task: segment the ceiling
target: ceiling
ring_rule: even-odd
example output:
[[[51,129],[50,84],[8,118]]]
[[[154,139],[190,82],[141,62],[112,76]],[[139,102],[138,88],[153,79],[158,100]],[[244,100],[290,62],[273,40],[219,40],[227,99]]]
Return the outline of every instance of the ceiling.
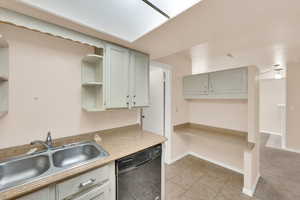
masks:
[[[179,15],[167,21],[163,24],[132,42],[129,42],[114,36],[84,26],[61,17],[50,14],[24,4],[16,0],[0,0],[0,6],[4,7],[63,26],[109,41],[149,53],[152,59],[157,59],[176,54],[182,54],[187,57],[193,57],[201,67],[206,67],[209,69],[239,66],[244,65],[257,65],[263,68],[267,68],[276,63],[300,62],[300,39],[299,41],[300,29],[299,21],[300,15],[300,1],[290,0],[281,1],[267,0],[253,0],[249,1],[233,0],[203,0]],[[157,0],[153,0],[152,3],[162,2],[160,5],[161,9],[173,16],[172,12],[163,6],[165,1]],[[234,57],[225,56],[230,52]]]
[[[82,0],[72,0],[72,4],[69,0],[19,0],[19,3],[24,4],[28,6],[47,13],[51,15],[57,16],[85,27],[87,27],[99,32],[105,33],[129,42],[132,42],[139,38],[166,22],[166,21],[170,19],[163,15],[148,4],[141,0]],[[148,0],[150,3],[158,8],[171,18],[175,17],[182,12],[200,1],[201,0],[187,0],[183,1],[179,0],[166,0],[162,1],[156,0]]]

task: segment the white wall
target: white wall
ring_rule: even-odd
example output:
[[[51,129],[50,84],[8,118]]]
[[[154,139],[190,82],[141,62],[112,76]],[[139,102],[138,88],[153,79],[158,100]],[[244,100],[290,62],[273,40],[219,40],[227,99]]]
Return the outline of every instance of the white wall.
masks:
[[[87,113],[81,109],[81,58],[85,55],[93,52],[93,48],[65,40],[56,38],[43,34],[4,24],[0,24],[0,32],[8,41],[10,46],[9,91],[9,113],[0,119],[0,148],[24,144],[29,143],[33,140],[40,139],[44,140],[47,132],[50,130],[55,138],[73,135],[110,128],[123,126],[133,124],[137,122],[137,110],[122,110],[93,113]]]
[[[172,107],[173,105],[172,112],[172,125],[176,125],[188,122],[188,103],[183,97],[182,80],[183,76],[190,74],[191,74],[191,64],[189,59],[182,56],[180,56],[175,54],[170,56],[169,56],[158,60],[159,62],[171,65],[172,67]]]
[[[158,60],[159,62],[167,64],[171,66],[172,76],[172,104],[172,126],[188,122],[188,103],[183,97],[182,82],[182,78],[184,75],[191,74],[191,67],[190,60],[182,56],[178,56],[175,54],[168,57],[163,58]],[[188,152],[188,143],[187,138],[172,132],[171,135],[171,156],[170,160],[176,159],[184,154]]]
[[[247,100],[190,100],[188,105],[189,111],[189,122],[216,127],[231,129],[241,131],[247,131]]]
[[[285,104],[286,94],[285,96],[286,90],[286,88],[285,79],[275,80],[277,79],[261,79],[260,82],[260,132],[273,133],[277,134],[281,134],[282,127],[280,126],[282,125],[281,120],[281,110],[278,104]]]
[[[248,131],[247,122],[247,101],[243,100],[188,100],[188,120],[193,123],[196,123],[216,127],[231,129],[241,131]],[[205,63],[204,60],[196,56],[191,56],[191,67],[193,73],[202,73],[220,70],[232,68],[231,65],[216,65],[208,66],[209,63]]]
[[[145,117],[143,120],[143,129],[148,131],[162,135],[163,135],[164,117],[163,119],[164,109],[164,103],[163,98],[164,100],[163,79],[163,70],[160,68],[151,66],[150,69],[150,106],[151,107],[143,108],[143,114]]]
[[[300,100],[299,89],[300,81],[299,77],[300,73],[300,63],[288,63],[287,72],[287,104],[286,108],[287,116],[286,127],[287,125],[286,134],[286,146],[288,149],[300,152],[300,136],[299,127],[300,105]]]

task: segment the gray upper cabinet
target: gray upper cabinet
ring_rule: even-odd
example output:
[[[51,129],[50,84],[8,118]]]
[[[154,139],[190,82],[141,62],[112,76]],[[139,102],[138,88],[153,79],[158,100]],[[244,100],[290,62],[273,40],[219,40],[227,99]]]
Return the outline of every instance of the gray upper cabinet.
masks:
[[[107,43],[105,53],[105,64],[106,74],[104,79],[105,83],[105,108],[108,109],[126,108],[139,107],[144,107],[149,105],[149,56],[145,54],[135,51],[134,51],[114,45],[108,44]]]
[[[107,109],[122,108],[127,108],[129,105],[129,83],[128,85],[129,77],[129,50],[118,46],[107,44],[105,53],[106,57],[105,61],[106,63],[106,72],[105,81],[106,85],[105,106]]]
[[[242,68],[239,68],[220,71],[202,74],[192,75],[187,76],[183,78],[183,91],[185,99],[247,99],[248,95],[248,70],[247,66]]]
[[[208,74],[196,74],[198,75],[193,75],[184,77],[183,80],[183,86],[184,90],[183,92],[185,97],[195,97],[208,94]]]
[[[130,91],[131,103],[131,107],[142,107],[149,106],[149,56],[135,51],[131,51],[130,55],[130,73],[129,77],[130,81]]]
[[[213,95],[222,95],[227,94],[225,95],[234,94],[246,94],[247,92],[247,69],[243,68],[238,68],[240,69],[235,69],[216,72],[209,74],[209,93]]]

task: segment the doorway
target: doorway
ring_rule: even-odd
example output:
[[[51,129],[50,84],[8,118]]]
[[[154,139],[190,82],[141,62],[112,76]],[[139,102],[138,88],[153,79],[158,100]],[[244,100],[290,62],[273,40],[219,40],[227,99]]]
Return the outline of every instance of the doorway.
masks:
[[[258,183],[255,195],[258,199],[265,200],[271,199],[274,200],[292,200],[299,199],[300,195],[299,188],[299,184],[300,180],[299,175],[300,157],[298,153],[290,152],[286,145],[286,122],[287,82],[287,76],[284,68],[283,72],[283,76],[279,78],[275,76],[277,71],[271,70],[260,75],[260,129],[261,135],[260,158],[260,167],[261,177]]]
[[[151,132],[157,134],[161,135],[167,138],[168,140],[165,145],[165,149],[164,162],[168,162],[170,159],[170,137],[172,129],[171,120],[171,73],[170,66],[168,65],[156,62],[151,62],[150,65],[150,106],[146,108],[141,109],[141,123],[143,130]]]
[[[274,70],[271,70],[262,74],[260,78],[260,89],[259,93],[260,99],[259,105],[260,103],[260,132],[262,136],[262,142],[266,147],[275,148],[279,150],[285,149],[286,145],[286,133],[285,129],[286,125],[285,126],[286,120],[286,109],[285,111],[286,103],[286,77],[277,78],[274,75]]]

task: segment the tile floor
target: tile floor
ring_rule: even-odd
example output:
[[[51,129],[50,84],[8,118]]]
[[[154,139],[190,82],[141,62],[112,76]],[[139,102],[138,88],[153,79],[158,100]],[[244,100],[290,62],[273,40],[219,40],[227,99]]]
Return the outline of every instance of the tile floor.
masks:
[[[217,166],[213,164],[197,158],[192,156],[187,156],[182,159],[176,162],[171,165],[166,165],[166,200],[260,200],[256,197],[251,198],[241,193],[243,184],[243,177],[242,175],[227,169]]]
[[[290,152],[268,147],[265,146],[269,136],[265,134],[262,134],[262,139],[260,153],[261,151],[261,177],[258,183],[254,197],[249,197],[241,193],[243,184],[243,176],[237,173],[192,156],[187,156],[171,165],[166,165],[166,200],[300,200],[300,154]]]

